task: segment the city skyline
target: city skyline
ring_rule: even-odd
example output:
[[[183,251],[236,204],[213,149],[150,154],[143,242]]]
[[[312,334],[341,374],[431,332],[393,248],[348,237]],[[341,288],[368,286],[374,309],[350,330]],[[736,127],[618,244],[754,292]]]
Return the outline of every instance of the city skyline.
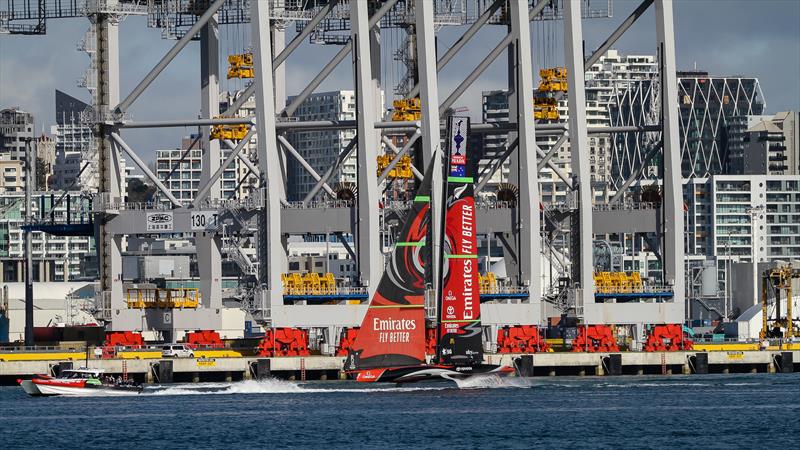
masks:
[[[800,109],[800,83],[796,76],[800,69],[800,2],[778,0],[769,2],[732,1],[723,9],[718,1],[676,1],[675,6],[677,61],[679,70],[703,69],[713,75],[742,75],[760,78],[769,112]],[[78,98],[89,100],[87,91],[74,85],[88,67],[88,57],[75,49],[89,22],[74,19],[48,21],[48,35],[41,37],[1,36],[0,44],[0,106],[5,107],[19,106],[35,115],[37,132],[49,132],[49,126],[55,123],[54,111],[55,89],[60,89]],[[167,68],[162,76],[131,110],[134,120],[187,118],[196,116],[199,110],[199,68],[196,63],[199,46],[193,43]],[[146,34],[132,32],[145,28],[142,18],[131,17],[124,21],[120,31],[121,77],[122,93],[128,92],[167,50],[173,41],[162,40],[156,29]],[[287,67],[287,95],[295,94],[319,70],[320,62],[329,58],[334,49],[314,45],[303,45]],[[188,129],[126,130],[127,139],[145,158],[153,160],[156,150],[173,148],[180,145],[180,136],[196,131]],[[583,20],[587,54],[598,45],[638,5],[638,1],[616,0],[614,4],[614,18]],[[505,57],[501,56],[461,98],[456,104],[466,106],[474,119],[480,116],[481,91],[504,88],[503,70]],[[653,9],[651,8],[613,47],[624,54],[656,54],[656,48],[648,48],[654,29]],[[543,36],[553,36],[552,48],[534,45],[534,66],[545,62],[549,66],[563,64],[557,57],[563,37],[563,22],[533,23],[531,32],[534,43]],[[247,41],[250,26],[220,30],[222,56],[240,51],[232,47]],[[352,88],[350,64],[345,60],[320,87],[318,91]],[[455,87],[455,74],[473,69],[474,62],[456,60],[439,74],[441,90],[447,93]],[[503,32],[500,27],[490,27],[482,36],[469,44],[466,51],[484,53],[500,39]],[[450,46],[464,27],[444,27],[439,45],[440,51]],[[388,85],[397,83],[397,62],[384,63],[387,68],[384,82]],[[243,86],[241,81],[226,83],[223,76],[222,89]],[[16,81],[21,73],[25,74],[25,84]],[[387,86],[387,104],[391,99],[391,86]],[[392,34],[388,31],[385,38],[391,44]],[[295,32],[287,30],[287,42]],[[384,61],[391,57],[384,52]]]

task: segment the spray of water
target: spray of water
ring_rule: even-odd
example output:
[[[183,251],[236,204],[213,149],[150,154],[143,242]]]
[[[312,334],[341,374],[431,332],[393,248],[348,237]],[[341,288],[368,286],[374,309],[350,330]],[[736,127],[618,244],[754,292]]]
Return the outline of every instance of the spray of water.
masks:
[[[212,395],[249,394],[296,394],[353,392],[358,393],[376,393],[402,391],[435,390],[447,389],[447,386],[427,387],[396,387],[391,385],[385,386],[365,386],[356,388],[340,387],[330,384],[321,385],[297,383],[289,381],[270,378],[261,380],[248,380],[231,383],[199,383],[168,386],[154,386],[146,388],[141,394],[146,395]]]
[[[485,389],[508,388],[526,388],[531,386],[530,382],[527,378],[509,377],[502,377],[496,374],[481,374],[472,376],[465,378],[448,378],[455,382],[459,389]]]
[[[269,378],[261,380],[248,380],[232,383],[208,383],[190,384],[166,387],[158,386],[147,388],[142,394],[159,395],[202,395],[215,394],[219,395],[232,394],[274,394],[302,392],[303,390],[297,384],[287,381]]]

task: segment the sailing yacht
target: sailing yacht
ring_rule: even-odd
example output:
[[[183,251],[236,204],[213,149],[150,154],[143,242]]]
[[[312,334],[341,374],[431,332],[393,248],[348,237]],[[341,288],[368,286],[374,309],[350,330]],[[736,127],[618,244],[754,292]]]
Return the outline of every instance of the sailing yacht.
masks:
[[[362,382],[410,382],[431,379],[462,379],[481,374],[511,374],[514,368],[483,363],[482,338],[478,273],[473,169],[468,152],[469,117],[449,117],[448,122],[448,152],[443,203],[444,216],[440,260],[440,274],[430,273],[430,242],[426,239],[430,228],[431,170],[426,174],[414,200],[386,269],[372,298],[358,334],[345,359],[344,370]],[[436,355],[428,362],[425,355],[426,340],[425,299],[426,288],[434,275],[442,281],[436,296],[436,318],[431,324],[436,329]]]

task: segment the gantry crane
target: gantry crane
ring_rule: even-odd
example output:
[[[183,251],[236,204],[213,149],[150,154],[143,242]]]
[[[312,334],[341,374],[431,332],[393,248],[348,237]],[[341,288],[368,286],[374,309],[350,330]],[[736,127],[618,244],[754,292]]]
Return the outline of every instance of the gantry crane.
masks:
[[[796,332],[793,322],[793,294],[792,284],[794,279],[800,279],[800,269],[795,268],[789,263],[788,265],[776,267],[767,270],[763,273],[762,280],[762,329],[760,333],[760,338],[777,337],[791,338],[795,336],[800,336],[800,333]],[[775,291],[775,298],[774,319],[770,316],[768,308],[768,289],[770,285]],[[787,304],[785,317],[782,317],[781,310],[781,291],[786,291]],[[771,331],[769,327],[771,323],[773,327]],[[781,329],[785,330],[781,335]]]

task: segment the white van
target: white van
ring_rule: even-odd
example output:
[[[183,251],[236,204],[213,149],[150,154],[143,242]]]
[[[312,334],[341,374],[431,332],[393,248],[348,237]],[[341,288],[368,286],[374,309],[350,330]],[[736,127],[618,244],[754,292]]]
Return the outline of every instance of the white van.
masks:
[[[163,346],[162,357],[169,357],[173,358],[188,357],[194,358],[194,353],[192,349],[188,347],[184,344],[168,344]]]

